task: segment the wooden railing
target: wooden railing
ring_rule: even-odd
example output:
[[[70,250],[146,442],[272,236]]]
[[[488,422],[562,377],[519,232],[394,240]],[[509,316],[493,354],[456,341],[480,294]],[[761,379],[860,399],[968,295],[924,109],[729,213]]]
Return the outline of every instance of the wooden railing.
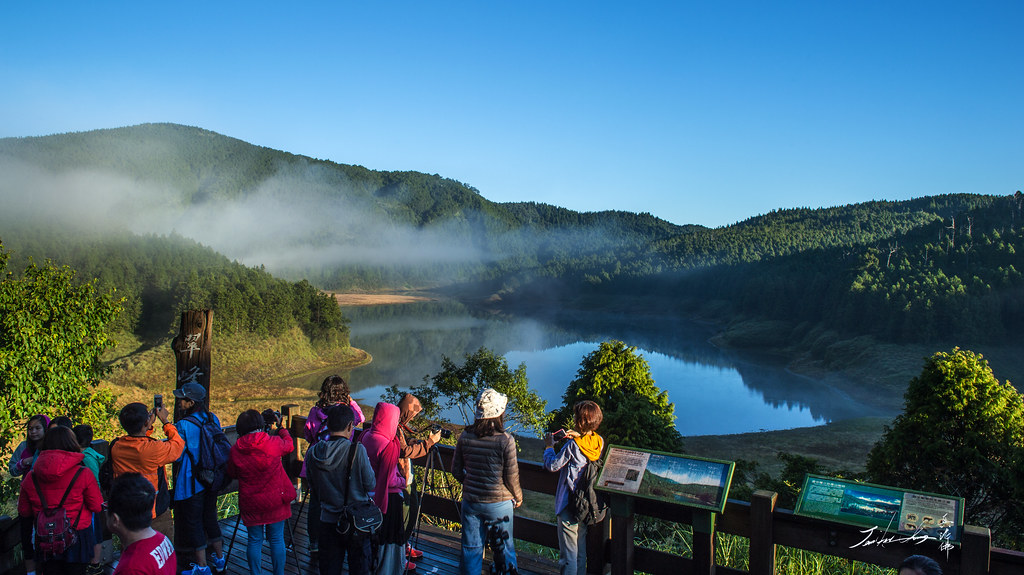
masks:
[[[895,567],[909,554],[927,555],[938,561],[947,575],[1024,575],[1024,553],[993,548],[988,528],[965,526],[961,545],[942,552],[935,540],[922,544],[892,543],[881,546],[857,545],[866,538],[861,528],[825,520],[795,515],[789,510],[775,509],[776,493],[758,490],[750,503],[729,499],[723,514],[715,515],[708,526],[707,514],[682,505],[627,496],[614,496],[612,504],[612,516],[588,532],[588,569],[592,572],[631,575],[636,571],[659,574],[774,574],[776,570],[776,548],[783,546],[879,565]],[[693,527],[692,559],[635,545],[633,531],[637,514]],[[749,572],[714,564],[717,532],[749,538]],[[557,549],[556,524],[521,516],[514,519],[514,534],[517,539]],[[524,490],[554,495],[559,474],[548,472],[540,463],[519,460],[520,482]],[[286,461],[286,468],[296,478],[299,470],[305,416],[291,411],[298,406],[284,406],[281,411],[286,415],[297,448]],[[459,522],[458,502],[435,494],[426,494],[422,503],[423,513],[450,521]],[[454,447],[437,445],[442,468],[450,471]],[[423,466],[424,460],[414,460],[414,464]]]
[[[776,494],[759,490],[749,503],[729,499],[723,514],[714,516],[709,526],[705,514],[681,505],[626,496],[616,496],[612,503],[612,516],[588,532],[588,569],[592,572],[631,575],[636,571],[660,574],[774,574],[776,570],[776,550],[779,545],[878,565],[895,566],[909,554],[927,555],[938,561],[947,575],[1019,575],[1024,573],[1024,553],[993,548],[988,528],[969,526],[964,527],[961,545],[949,551],[940,551],[934,541],[919,545],[894,543],[883,546],[857,546],[866,537],[860,528],[824,520],[794,515],[791,511],[775,508]],[[636,545],[633,531],[637,514],[693,527],[692,559]],[[749,538],[749,571],[714,565],[716,532]],[[514,532],[517,539],[558,549],[555,523],[516,515],[514,519]],[[282,413],[297,448],[283,459],[286,471],[298,482],[304,436],[305,416],[297,412],[298,405],[282,405]],[[24,571],[13,558],[20,541],[17,518],[0,517],[0,573]],[[555,495],[557,474],[546,471],[540,463],[519,460],[520,479],[523,490]],[[422,503],[424,514],[455,522],[459,521],[459,502],[434,494],[426,494]],[[439,445],[440,467],[450,469],[455,448]],[[93,447],[106,455],[106,441],[96,441]],[[237,489],[235,482],[221,490],[223,495]],[[224,428],[232,442],[235,437],[234,426]],[[413,463],[423,466],[423,459]]]

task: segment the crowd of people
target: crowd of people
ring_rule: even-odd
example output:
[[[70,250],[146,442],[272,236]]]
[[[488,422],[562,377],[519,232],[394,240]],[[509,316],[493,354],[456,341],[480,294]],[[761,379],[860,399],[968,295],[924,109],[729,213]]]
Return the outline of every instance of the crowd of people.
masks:
[[[89,447],[94,435],[89,425],[74,426],[67,417],[33,416],[26,424],[26,439],[16,449],[8,467],[12,475],[23,477],[18,506],[27,574],[103,574],[102,547],[104,526],[120,540],[121,553],[113,574],[204,575],[224,571],[227,559],[217,515],[217,496],[223,484],[212,483],[202,467],[208,425],[220,429],[220,421],[207,408],[207,390],[197,383],[187,383],[174,391],[177,422],[163,404],[128,403],[118,414],[124,435],[111,441],[107,459]],[[423,410],[417,398],[408,394],[396,405],[379,401],[368,423],[342,376],[326,377],[303,430],[309,446],[299,475],[305,483],[310,554],[322,575],[342,573],[346,560],[349,574],[397,575],[416,568],[414,561],[423,555],[408,543],[416,496],[411,460],[426,456],[442,435],[436,427],[420,440],[407,424]],[[463,431],[455,446],[452,474],[462,485],[460,572],[469,575],[481,574],[485,544],[501,556],[504,573],[518,572],[511,527],[514,510],[523,504],[514,437],[505,430],[506,395],[487,388],[477,398],[474,422]],[[273,575],[283,575],[286,558],[285,531],[299,495],[281,460],[295,445],[278,412],[249,410],[239,414],[235,426],[237,437],[226,463],[226,481],[237,478],[239,518],[248,532],[246,554],[250,573],[261,575],[263,542],[269,546]],[[574,425],[557,453],[553,434],[545,435],[544,467],[559,474],[556,508],[562,574],[586,573],[585,525],[578,524],[566,502],[584,466],[600,457],[604,441],[595,433],[602,416],[597,403],[586,401],[576,404]],[[356,523],[353,510],[360,505],[379,510],[370,530],[338,528]],[[158,421],[166,439],[151,437]],[[165,465],[173,464],[170,482],[165,474]]]

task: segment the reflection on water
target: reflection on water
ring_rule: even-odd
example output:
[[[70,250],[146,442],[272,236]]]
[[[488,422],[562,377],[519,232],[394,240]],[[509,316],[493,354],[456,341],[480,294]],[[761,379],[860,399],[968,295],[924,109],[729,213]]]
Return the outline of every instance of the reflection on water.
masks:
[[[649,363],[657,386],[668,392],[677,416],[677,427],[683,435],[721,434],[800,427],[879,413],[824,384],[786,371],[781,367],[746,359],[709,345],[706,327],[660,318],[588,314],[563,315],[554,320],[494,318],[470,313],[465,307],[453,302],[427,302],[410,304],[344,309],[351,321],[351,345],[371,352],[374,362],[349,374],[353,395],[372,407],[388,386],[412,387],[440,370],[443,355],[461,364],[463,357],[484,346],[506,357],[511,368],[525,362],[530,385],[554,408],[561,404],[561,395],[575,375],[581,360],[604,340],[619,339],[636,347]],[[306,385],[316,391],[324,375],[319,374]]]

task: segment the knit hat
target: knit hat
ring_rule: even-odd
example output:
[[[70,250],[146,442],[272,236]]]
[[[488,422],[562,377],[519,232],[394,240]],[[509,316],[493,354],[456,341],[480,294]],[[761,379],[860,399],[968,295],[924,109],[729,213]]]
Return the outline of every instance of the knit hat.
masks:
[[[491,388],[488,388],[481,392],[477,402],[475,415],[477,419],[488,419],[497,417],[504,413],[508,400],[507,396]]]

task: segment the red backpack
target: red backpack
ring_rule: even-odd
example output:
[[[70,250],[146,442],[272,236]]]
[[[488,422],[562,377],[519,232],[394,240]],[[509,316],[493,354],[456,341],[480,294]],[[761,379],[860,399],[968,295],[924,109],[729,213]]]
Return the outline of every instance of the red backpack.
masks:
[[[54,507],[48,507],[44,494],[34,472],[32,478],[41,503],[41,509],[36,517],[35,528],[35,541],[36,549],[41,552],[44,558],[56,557],[64,554],[77,540],[77,525],[83,509],[79,509],[78,515],[73,522],[69,520],[64,506],[67,498],[78,477],[86,467],[81,466],[74,475],[59,503]]]

